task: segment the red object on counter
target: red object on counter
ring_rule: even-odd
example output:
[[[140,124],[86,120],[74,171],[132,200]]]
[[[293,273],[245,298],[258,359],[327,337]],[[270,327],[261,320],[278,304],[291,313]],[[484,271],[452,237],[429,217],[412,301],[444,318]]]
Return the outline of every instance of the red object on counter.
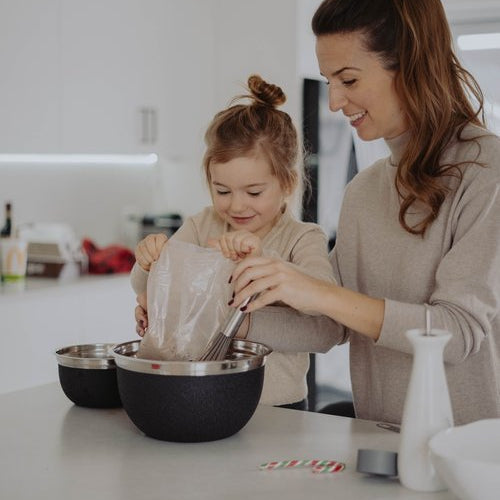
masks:
[[[98,248],[90,239],[86,238],[82,240],[82,249],[87,254],[89,262],[88,270],[90,274],[101,274],[124,273],[130,272],[135,262],[135,257],[132,251],[126,247],[118,245],[112,245],[102,248]]]

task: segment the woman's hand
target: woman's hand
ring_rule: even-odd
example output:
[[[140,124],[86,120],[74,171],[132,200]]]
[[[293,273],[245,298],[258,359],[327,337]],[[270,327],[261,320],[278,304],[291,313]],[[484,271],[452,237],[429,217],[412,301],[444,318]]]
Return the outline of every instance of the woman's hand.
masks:
[[[150,234],[138,243],[135,252],[135,258],[140,267],[146,271],[149,271],[151,266],[159,257],[164,245],[167,243],[168,239],[166,235],[162,233]]]
[[[234,261],[238,261],[248,256],[262,256],[262,248],[261,239],[255,234],[245,230],[238,230],[240,231],[229,232],[225,234],[218,240],[211,240],[208,242],[210,247],[219,249],[225,257]]]
[[[136,332],[137,332],[139,336],[143,337],[148,326],[147,307],[147,297],[145,292],[137,296],[137,300],[138,304],[135,309],[136,328]]]
[[[256,293],[261,292],[259,296],[246,306],[245,311],[251,312],[277,301],[283,302],[297,310],[308,314],[317,313],[325,315],[353,330],[375,340],[379,338],[384,318],[385,306],[385,300],[362,294],[334,284],[316,279],[304,274],[291,264],[277,259],[248,257],[236,266],[233,272],[232,277],[236,294],[233,300],[233,306],[238,307],[248,297]]]
[[[311,277],[303,273],[291,264],[275,258],[253,257],[248,257],[238,264],[233,272],[232,277],[235,292],[234,307],[238,306],[248,297],[256,293],[261,294],[249,304],[244,311],[250,312],[278,301],[283,302],[300,311],[308,313],[322,312],[322,299],[326,293],[333,285],[329,283]]]

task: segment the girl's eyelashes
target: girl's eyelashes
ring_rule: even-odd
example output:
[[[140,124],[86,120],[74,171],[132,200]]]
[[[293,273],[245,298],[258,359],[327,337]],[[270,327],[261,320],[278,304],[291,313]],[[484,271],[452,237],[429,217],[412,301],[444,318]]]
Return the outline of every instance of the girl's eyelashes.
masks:
[[[230,191],[226,191],[216,190],[216,194],[222,196],[232,193]],[[247,193],[248,195],[253,197],[257,197],[262,194],[262,191],[258,191],[260,192],[249,192]]]

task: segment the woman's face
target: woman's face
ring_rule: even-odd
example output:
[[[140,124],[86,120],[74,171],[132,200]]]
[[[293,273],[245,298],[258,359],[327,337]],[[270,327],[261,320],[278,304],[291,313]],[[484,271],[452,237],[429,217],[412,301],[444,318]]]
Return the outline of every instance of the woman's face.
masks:
[[[382,63],[376,54],[365,49],[362,43],[362,35],[358,32],[351,33],[323,35],[318,37],[316,43],[316,53],[321,74],[327,79],[329,86],[329,106],[332,111],[342,111],[356,130],[360,138],[367,141],[380,138],[391,139],[403,133],[407,128],[406,120],[397,94],[394,85],[394,72],[384,69]]]
[[[285,201],[286,193],[282,190],[278,178],[273,175],[269,162],[261,154],[251,157],[239,157],[224,163],[211,163],[210,166],[211,186],[210,186],[214,209],[222,219],[228,223],[233,230],[246,230],[256,234],[262,238],[269,232],[280,215]]]

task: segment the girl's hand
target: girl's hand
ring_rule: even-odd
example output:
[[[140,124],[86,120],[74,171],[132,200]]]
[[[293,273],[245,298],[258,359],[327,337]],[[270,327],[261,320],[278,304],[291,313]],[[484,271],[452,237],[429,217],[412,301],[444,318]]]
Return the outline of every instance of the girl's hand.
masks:
[[[168,239],[166,235],[162,233],[157,234],[150,234],[138,243],[135,252],[135,258],[140,267],[146,271],[149,271],[152,263],[153,263],[158,259],[161,252]]]
[[[139,336],[143,337],[145,333],[146,328],[148,327],[147,306],[147,298],[146,293],[143,293],[137,296],[137,300],[138,304],[135,309],[136,331]]]
[[[248,256],[262,256],[262,248],[261,239],[255,234],[245,230],[240,230],[238,231],[231,232],[224,234],[219,240],[210,240],[208,245],[214,248],[218,248],[222,252],[224,256],[234,261],[238,261]]]
[[[331,289],[332,284],[311,277],[298,270],[294,265],[275,258],[248,257],[236,266],[232,275],[235,293],[233,306],[237,307],[248,297],[256,293],[261,294],[249,304],[245,310],[248,313],[278,301],[283,302],[297,310],[307,313],[321,312],[321,304],[327,290]]]

